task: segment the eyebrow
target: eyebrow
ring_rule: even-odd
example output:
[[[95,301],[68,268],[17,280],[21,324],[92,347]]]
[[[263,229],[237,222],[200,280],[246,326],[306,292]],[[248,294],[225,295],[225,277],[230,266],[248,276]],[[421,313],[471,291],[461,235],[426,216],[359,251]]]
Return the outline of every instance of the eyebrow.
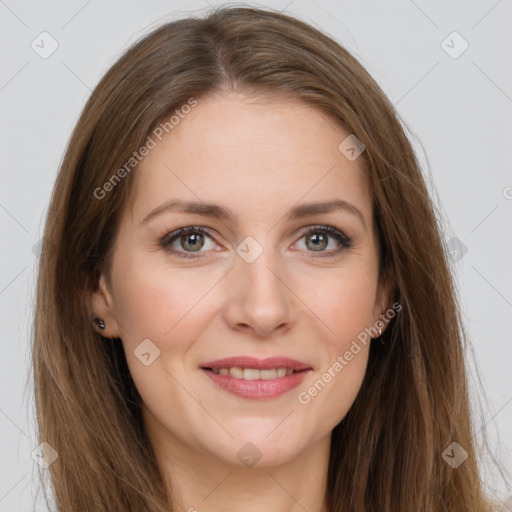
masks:
[[[155,217],[165,212],[175,212],[198,215],[217,219],[230,222],[235,222],[237,218],[234,212],[222,206],[215,204],[193,201],[169,200],[151,211],[143,220],[141,224],[145,224]],[[287,220],[290,221],[320,214],[324,214],[339,211],[344,211],[358,217],[366,230],[364,217],[360,210],[354,205],[344,200],[339,199],[325,202],[309,203],[301,204],[293,207],[287,214]]]

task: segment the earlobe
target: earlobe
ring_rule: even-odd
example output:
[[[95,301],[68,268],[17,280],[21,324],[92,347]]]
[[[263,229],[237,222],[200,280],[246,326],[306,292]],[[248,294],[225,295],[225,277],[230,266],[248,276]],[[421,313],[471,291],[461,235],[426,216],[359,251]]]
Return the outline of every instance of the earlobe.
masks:
[[[89,315],[91,323],[96,331],[106,338],[116,338],[120,337],[118,326],[114,316],[114,302],[105,277],[102,273],[97,282],[95,289],[89,291],[88,304]]]

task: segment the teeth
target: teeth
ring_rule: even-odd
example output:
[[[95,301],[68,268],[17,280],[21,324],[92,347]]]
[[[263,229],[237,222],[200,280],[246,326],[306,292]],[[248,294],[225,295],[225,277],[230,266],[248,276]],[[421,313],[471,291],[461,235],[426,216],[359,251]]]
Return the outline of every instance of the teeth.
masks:
[[[275,379],[278,375],[278,373],[276,369],[266,369],[264,370],[259,370],[259,378],[263,380],[271,380]]]
[[[244,372],[242,369],[242,368],[237,367],[233,367],[229,369],[229,372],[230,376],[238,379],[242,379],[244,376]]]
[[[272,380],[277,378],[281,378],[294,373],[294,369],[289,369],[282,367],[270,369],[265,369],[261,370],[257,369],[249,368],[233,367],[229,368],[211,369],[214,373],[222,375],[229,375],[234,378],[248,380],[255,380],[259,379],[264,380]]]
[[[260,373],[261,372],[257,369],[252,369],[247,368],[243,369],[243,376],[244,380],[254,380],[259,379]],[[231,371],[233,370],[232,368]]]

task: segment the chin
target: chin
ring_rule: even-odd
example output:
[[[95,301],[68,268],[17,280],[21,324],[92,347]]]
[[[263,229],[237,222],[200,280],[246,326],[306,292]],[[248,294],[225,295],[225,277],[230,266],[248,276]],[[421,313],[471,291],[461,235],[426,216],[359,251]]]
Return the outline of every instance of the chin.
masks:
[[[276,423],[272,421],[272,426],[263,430],[251,429],[224,440],[225,442],[219,444],[214,441],[216,450],[213,455],[227,463],[237,466],[251,468],[267,468],[279,466],[288,463],[299,455],[305,448],[304,440],[305,436],[299,434],[295,431],[293,436],[289,430],[283,429],[279,436],[274,433],[269,434],[276,427]],[[212,443],[211,438],[207,442]]]

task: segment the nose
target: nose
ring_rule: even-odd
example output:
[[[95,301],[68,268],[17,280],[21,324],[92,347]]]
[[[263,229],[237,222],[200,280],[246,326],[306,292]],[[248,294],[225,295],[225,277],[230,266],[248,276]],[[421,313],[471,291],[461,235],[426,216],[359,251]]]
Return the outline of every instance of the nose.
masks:
[[[249,263],[240,257],[236,258],[233,270],[229,273],[230,285],[230,296],[224,312],[226,321],[231,328],[240,331],[251,332],[260,337],[268,337],[275,333],[282,334],[289,329],[295,321],[297,312],[297,299],[292,290],[290,279],[282,262],[274,256],[271,250],[265,249],[255,261]]]

